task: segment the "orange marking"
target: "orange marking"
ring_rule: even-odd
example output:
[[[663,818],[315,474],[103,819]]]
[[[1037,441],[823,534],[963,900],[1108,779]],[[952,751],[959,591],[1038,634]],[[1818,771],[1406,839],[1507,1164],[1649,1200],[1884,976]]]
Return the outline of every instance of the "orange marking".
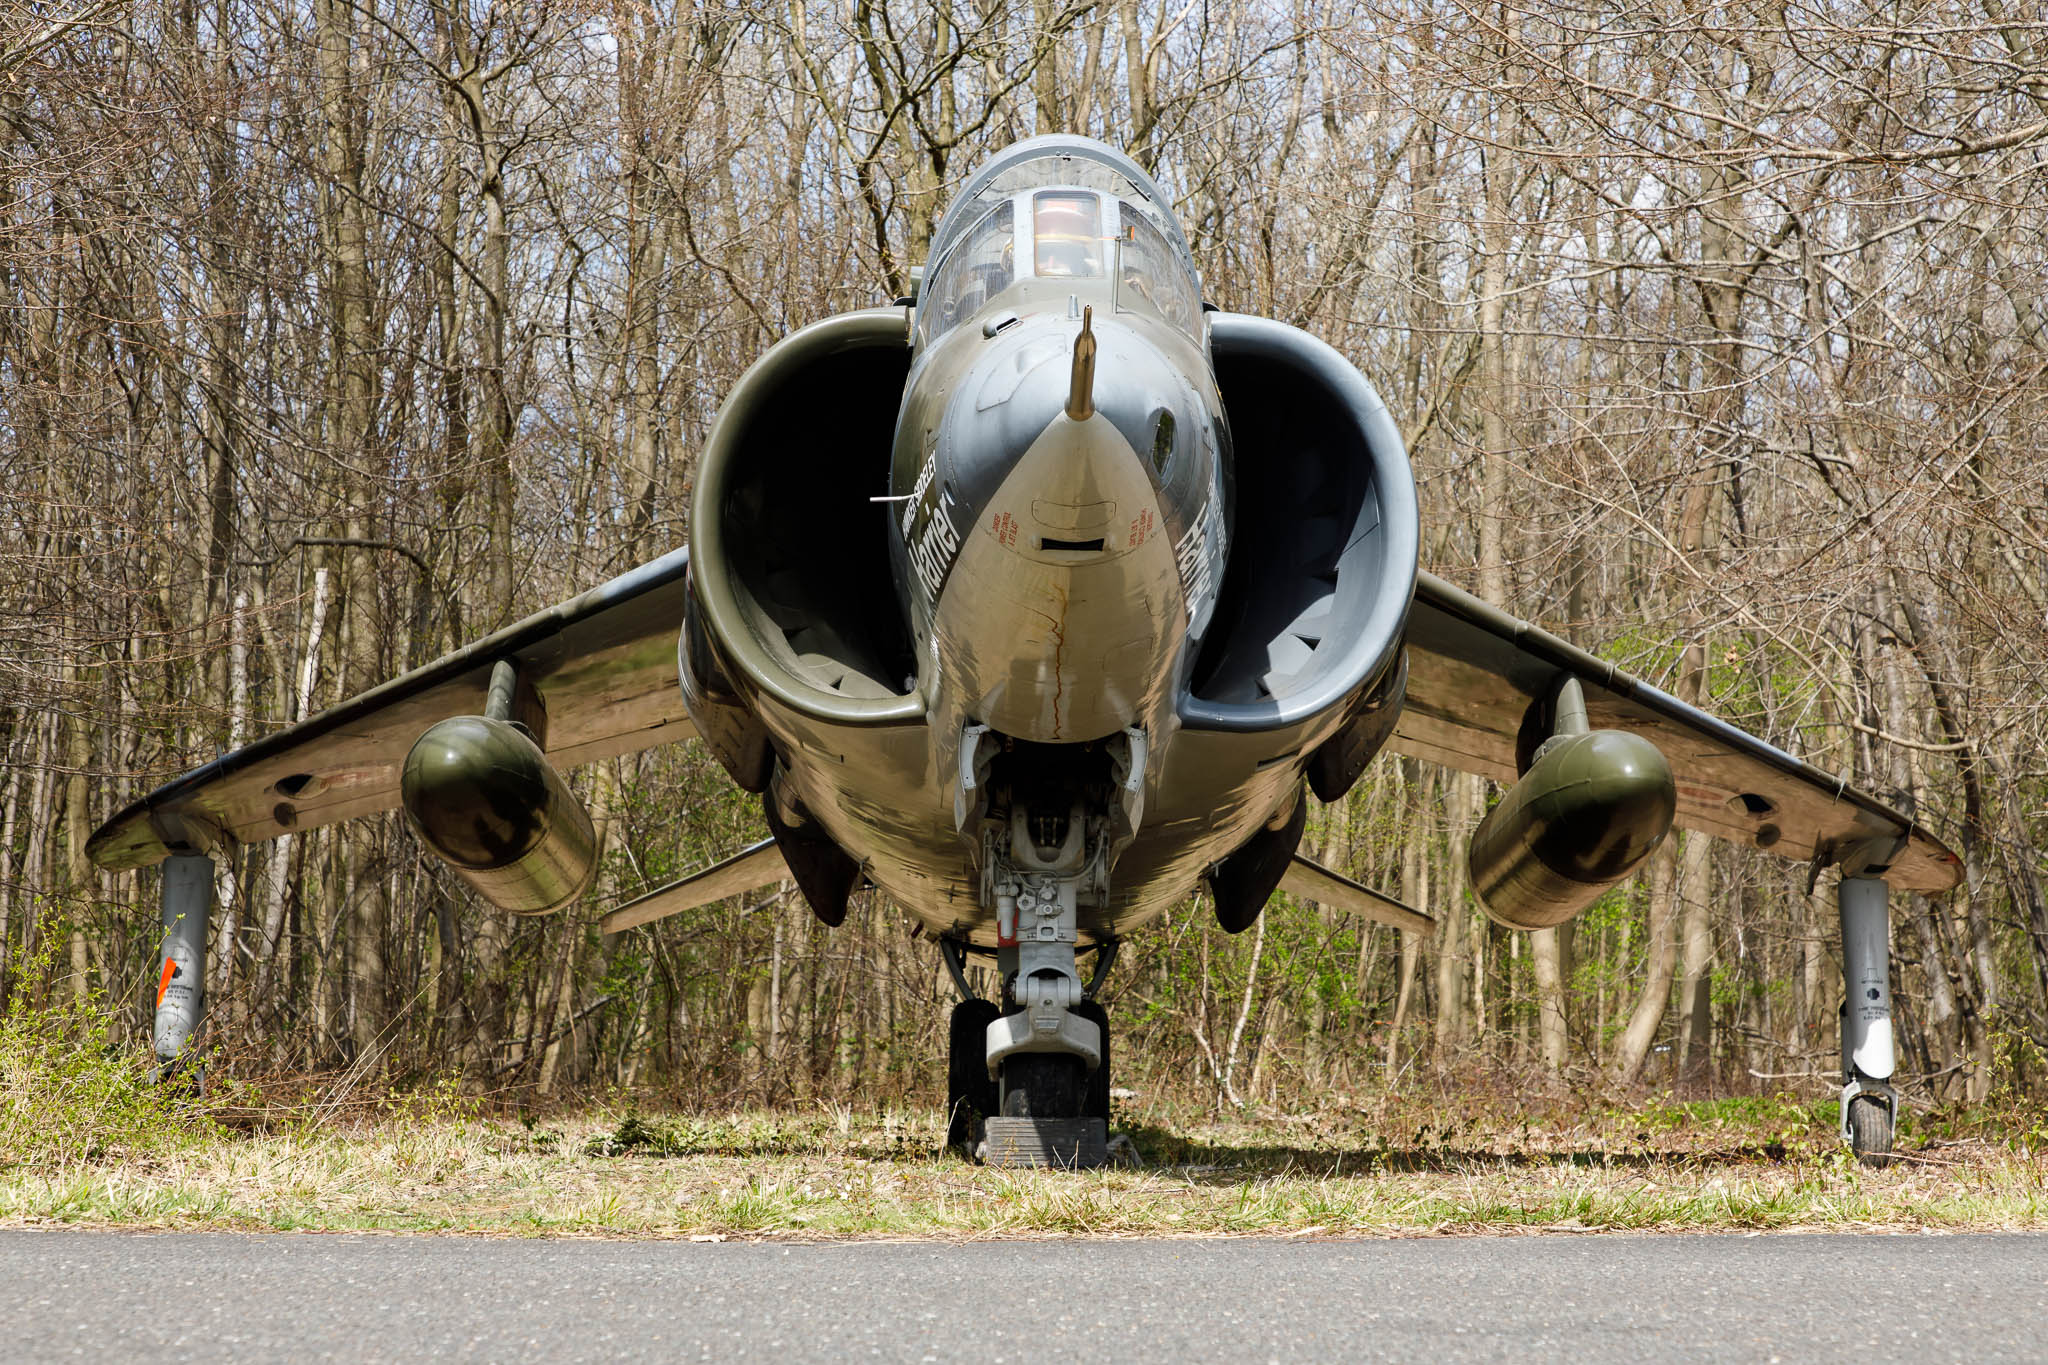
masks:
[[[173,960],[166,958],[163,965],[159,986],[155,1000],[156,1007],[160,1008],[164,997],[169,985],[178,974],[178,970]]]

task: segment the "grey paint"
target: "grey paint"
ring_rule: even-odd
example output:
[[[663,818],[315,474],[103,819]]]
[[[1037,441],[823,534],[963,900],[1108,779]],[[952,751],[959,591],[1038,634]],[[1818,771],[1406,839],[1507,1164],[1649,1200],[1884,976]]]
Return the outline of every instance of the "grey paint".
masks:
[[[160,919],[163,931],[153,1016],[153,1047],[161,1074],[185,1063],[183,1055],[194,1042],[204,1020],[207,962],[215,891],[213,859],[203,854],[180,854],[167,860],[162,880]]]
[[[1889,1081],[1895,1066],[1888,950],[1888,898],[1885,883],[1871,877],[1844,878],[1837,887],[1848,1003],[1844,1015],[1843,1051],[1846,1071],[1870,1081]]]
[[[1248,499],[1251,481],[1283,481],[1292,462],[1318,457],[1356,482],[1347,519],[1337,527],[1328,568],[1335,583],[1309,599],[1300,619],[1281,622],[1291,631],[1312,622],[1316,641],[1300,664],[1267,675],[1265,699],[1222,699],[1194,690],[1179,705],[1184,724],[1197,729],[1277,732],[1336,714],[1394,660],[1414,591],[1420,532],[1418,504],[1405,446],[1381,399],[1360,372],[1329,345],[1300,330],[1268,319],[1220,313],[1211,317],[1211,338],[1218,365],[1286,375],[1328,406],[1330,419],[1313,445],[1305,432],[1295,448],[1271,449],[1264,424],[1284,417],[1251,409],[1254,394],[1228,394],[1235,434],[1239,502]],[[1292,542],[1331,512],[1328,492],[1309,487],[1301,504],[1288,508]],[[1286,640],[1278,630],[1275,640],[1245,639],[1247,650],[1266,650]]]
[[[1883,1130],[1889,1135],[1899,1113],[1899,1096],[1890,1083],[1895,1066],[1889,955],[1888,888],[1884,881],[1866,876],[1847,876],[1836,887],[1841,937],[1844,996],[1841,1019],[1843,1086],[1840,1098],[1840,1125],[1843,1138],[1854,1146],[1860,1141],[1852,1126],[1852,1107],[1859,1095],[1866,1095],[1889,1111]],[[1865,1135],[1866,1151],[1889,1144]]]

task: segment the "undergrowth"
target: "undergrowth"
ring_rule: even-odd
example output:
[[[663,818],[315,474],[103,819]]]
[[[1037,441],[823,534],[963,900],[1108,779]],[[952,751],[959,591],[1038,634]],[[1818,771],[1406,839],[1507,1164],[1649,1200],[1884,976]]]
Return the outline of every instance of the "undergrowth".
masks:
[[[259,1078],[216,1064],[203,1099],[149,1084],[147,1051],[111,1042],[96,1000],[17,1001],[0,1015],[0,1223],[655,1236],[1324,1235],[1707,1229],[2048,1227],[2048,1123],[2037,1103],[2015,1092],[1986,1105],[1910,1109],[1891,1170],[1861,1169],[1841,1146],[1834,1101],[1787,1092],[1702,1098],[1589,1086],[1457,1084],[1445,1076],[1398,1091],[1325,1095],[1313,1111],[1223,1110],[1178,1096],[1121,1099],[1112,1126],[1132,1138],[1141,1166],[1080,1173],[989,1170],[940,1151],[943,1124],[937,1108],[893,1101],[706,1111],[665,1108],[650,1094],[537,1104],[516,1092],[478,1096],[450,1077],[382,1085],[364,1071]]]
[[[183,1087],[153,1085],[150,1076],[151,1055],[145,1050],[113,1040],[104,1003],[93,994],[37,1003],[19,991],[0,1013],[0,1167],[55,1168],[164,1153],[216,1137],[214,1124]]]

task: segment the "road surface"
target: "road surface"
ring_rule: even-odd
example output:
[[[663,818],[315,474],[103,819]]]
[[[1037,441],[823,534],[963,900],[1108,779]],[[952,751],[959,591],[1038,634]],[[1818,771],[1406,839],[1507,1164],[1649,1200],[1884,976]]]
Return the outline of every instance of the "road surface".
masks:
[[[518,1240],[418,1236],[167,1234],[18,1229],[0,1231],[0,1358],[201,1360],[412,1359],[678,1360],[1071,1362],[1101,1360],[1246,1361],[1329,1359],[1578,1361],[2048,1360],[2048,1235],[1782,1235],[1465,1237],[1383,1241],[1175,1240],[805,1244]]]

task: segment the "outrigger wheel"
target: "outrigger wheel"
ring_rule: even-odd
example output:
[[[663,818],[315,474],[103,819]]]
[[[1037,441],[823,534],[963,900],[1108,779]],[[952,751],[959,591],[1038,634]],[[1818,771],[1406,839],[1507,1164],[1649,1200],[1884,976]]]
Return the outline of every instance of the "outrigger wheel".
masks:
[[[1873,1168],[1882,1168],[1890,1164],[1894,1134],[1893,1110],[1882,1096],[1865,1093],[1851,1097],[1847,1106],[1846,1124],[1851,1148],[1859,1162]]]

